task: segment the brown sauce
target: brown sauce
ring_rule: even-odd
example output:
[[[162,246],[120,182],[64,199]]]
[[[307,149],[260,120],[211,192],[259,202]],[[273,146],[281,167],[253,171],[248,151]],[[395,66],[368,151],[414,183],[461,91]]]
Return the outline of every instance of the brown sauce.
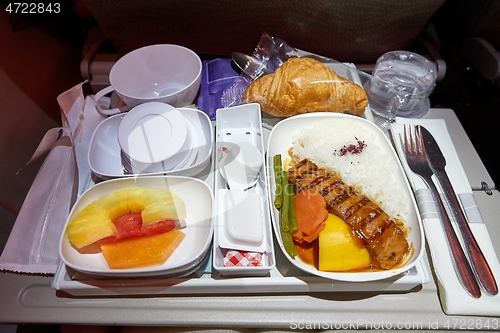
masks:
[[[318,239],[317,239],[310,243],[305,241],[301,243],[295,242],[294,243],[299,258],[305,263],[314,267],[318,270],[319,264],[319,243]]]

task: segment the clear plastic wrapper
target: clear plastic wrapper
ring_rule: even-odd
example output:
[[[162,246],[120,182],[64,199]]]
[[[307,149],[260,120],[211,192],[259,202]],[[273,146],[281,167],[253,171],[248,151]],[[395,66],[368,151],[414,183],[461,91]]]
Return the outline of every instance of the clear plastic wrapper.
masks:
[[[359,115],[363,114],[367,118],[374,122],[381,128],[386,129],[390,123],[394,121],[399,107],[405,102],[406,98],[392,83],[381,80],[348,64],[342,63],[336,60],[292,47],[282,40],[264,33],[261,37],[259,43],[251,56],[258,60],[255,64],[249,62],[240,75],[244,80],[239,81],[224,91],[221,98],[222,107],[235,106],[249,101],[244,98],[245,92],[251,83],[268,74],[276,74],[276,70],[282,66],[286,61],[292,58],[311,58],[321,62],[338,74],[340,78],[319,75],[307,78],[298,76],[293,79],[293,83],[297,88],[295,99],[301,99],[305,103],[301,110],[283,111],[283,115],[278,115],[274,112],[267,110],[266,104],[272,102],[272,98],[280,101],[276,108],[283,108],[283,96],[296,93],[287,91],[283,92],[273,87],[262,88],[260,93],[272,89],[272,92],[263,93],[251,102],[258,102],[262,107],[263,111],[278,117],[285,117],[300,113],[321,111],[344,112]],[[352,109],[349,103],[359,103],[359,98],[352,96],[352,92],[341,92],[336,95],[325,91],[325,86],[335,84],[334,90],[341,88],[346,84],[344,79],[361,86],[366,94],[364,98],[368,100],[368,105],[362,111]],[[381,94],[391,96],[385,108],[387,112],[383,114],[371,114],[369,104],[378,100]],[[314,102],[314,100],[323,95],[324,102]],[[307,89],[311,90],[310,96],[304,95]],[[315,84],[314,87],[306,87],[305,84]],[[324,94],[332,94],[326,98]]]

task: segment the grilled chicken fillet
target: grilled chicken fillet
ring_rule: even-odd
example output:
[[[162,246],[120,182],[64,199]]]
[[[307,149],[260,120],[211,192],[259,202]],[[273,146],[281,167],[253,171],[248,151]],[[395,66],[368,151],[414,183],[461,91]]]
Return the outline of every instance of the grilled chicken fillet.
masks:
[[[304,159],[288,169],[288,179],[293,185],[296,193],[306,189],[314,189],[320,192],[326,201],[328,211],[340,217],[349,224],[354,232],[364,243],[373,258],[375,267],[383,269],[390,269],[396,266],[405,256],[409,250],[408,242],[403,232],[395,222],[375,203],[343,182],[340,177],[333,173],[319,167],[311,161]]]

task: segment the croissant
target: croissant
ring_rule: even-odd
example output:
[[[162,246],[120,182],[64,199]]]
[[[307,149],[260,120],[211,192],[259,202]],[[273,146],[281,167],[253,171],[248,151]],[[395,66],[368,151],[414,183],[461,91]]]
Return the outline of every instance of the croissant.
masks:
[[[368,104],[367,95],[361,86],[338,75],[324,64],[316,60],[308,58],[291,58],[284,63],[272,74],[266,75],[252,82],[246,90],[242,99],[242,103],[259,103],[263,111],[273,116],[286,117],[311,112],[344,112],[356,115],[362,114]]]

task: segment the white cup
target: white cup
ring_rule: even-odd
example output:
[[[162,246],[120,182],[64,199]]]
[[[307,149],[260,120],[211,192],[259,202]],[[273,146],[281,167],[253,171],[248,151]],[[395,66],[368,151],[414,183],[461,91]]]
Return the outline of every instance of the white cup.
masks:
[[[147,102],[160,102],[169,104],[175,107],[180,107],[192,104],[200,88],[202,65],[201,60],[197,54],[191,50],[181,46],[170,44],[158,44],[140,48],[130,52],[119,59],[113,66],[109,75],[110,85],[95,94],[96,107],[100,113],[106,116],[116,114]],[[101,98],[114,91],[126,105],[120,108],[110,108],[100,103]]]
[[[235,144],[231,147],[229,153],[220,160],[220,170],[222,175],[231,189],[240,190],[245,190],[258,180],[258,175],[263,164],[263,155],[257,147],[248,143],[240,142],[242,143]]]

